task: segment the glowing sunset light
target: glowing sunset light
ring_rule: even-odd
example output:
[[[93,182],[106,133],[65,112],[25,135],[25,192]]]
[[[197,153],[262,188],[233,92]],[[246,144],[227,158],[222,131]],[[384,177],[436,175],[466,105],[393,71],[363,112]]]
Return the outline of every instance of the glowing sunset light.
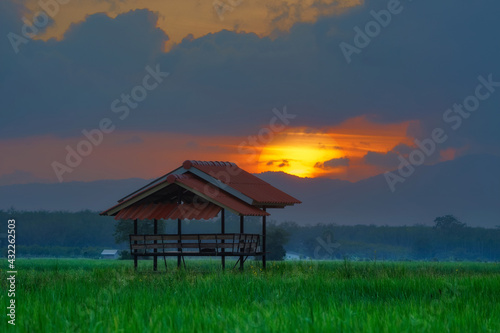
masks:
[[[174,168],[178,162],[188,159],[227,161],[235,162],[244,169],[252,173],[259,173],[269,171],[280,171],[300,177],[324,177],[355,181],[379,174],[387,169],[378,166],[367,164],[363,157],[369,152],[385,154],[401,143],[413,147],[412,138],[405,135],[410,122],[391,124],[375,124],[363,118],[352,118],[334,127],[318,130],[305,127],[295,127],[275,134],[271,141],[261,146],[245,146],[240,151],[240,143],[245,142],[246,138],[237,136],[198,136],[175,133],[167,133],[132,131],[116,131],[111,135],[106,137],[102,145],[95,148],[91,156],[85,159],[85,168],[75,168],[74,172],[64,174],[66,181],[90,181],[105,178],[115,179],[130,178],[139,176],[148,179],[161,176],[166,168]],[[12,154],[21,150],[27,152],[22,157],[5,161],[0,166],[0,175],[9,175],[20,169],[27,174],[22,179],[37,179],[41,181],[53,181],[54,174],[51,168],[39,168],[28,160],[36,155],[38,162],[50,166],[53,160],[64,161],[66,156],[65,146],[75,147],[82,136],[62,138],[54,136],[39,136],[26,139],[0,141],[0,150],[6,154]],[[442,151],[443,160],[454,159],[455,150]],[[122,168],[117,168],[117,165],[126,165]]]
[[[368,152],[373,152],[385,154],[400,144],[413,146],[412,138],[407,136],[407,130],[412,123],[408,121],[400,123],[388,124],[381,124],[373,122],[366,117],[355,117],[347,120],[339,125],[319,130],[307,128],[292,128],[278,134],[270,143],[263,147],[258,162],[258,172],[275,171],[280,171],[300,177],[326,177],[353,180],[355,181],[381,172],[377,167],[368,165],[362,160]]]
[[[320,133],[308,133],[303,130],[296,130],[294,131],[288,131],[277,136],[275,140],[270,144],[264,147],[259,159],[259,171],[281,171],[301,177],[315,177],[324,172],[318,167],[318,163],[344,157],[333,138],[330,134]]]

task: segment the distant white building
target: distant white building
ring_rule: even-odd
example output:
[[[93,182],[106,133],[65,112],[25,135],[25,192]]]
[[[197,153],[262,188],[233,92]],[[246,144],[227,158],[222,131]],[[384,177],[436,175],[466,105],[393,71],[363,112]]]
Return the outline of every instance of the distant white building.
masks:
[[[287,251],[285,255],[285,260],[301,260],[301,258],[302,256],[298,253],[290,251]]]
[[[101,259],[118,259],[119,257],[119,255],[118,250],[114,249],[109,249],[107,250],[103,250],[101,253]]]

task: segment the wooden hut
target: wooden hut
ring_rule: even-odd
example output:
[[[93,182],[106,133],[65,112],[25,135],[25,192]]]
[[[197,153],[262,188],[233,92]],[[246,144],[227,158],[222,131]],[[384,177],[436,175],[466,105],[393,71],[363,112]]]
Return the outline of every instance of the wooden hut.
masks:
[[[162,256],[177,256],[178,267],[185,256],[221,256],[222,267],[225,268],[225,257],[230,256],[239,257],[238,261],[242,270],[245,260],[250,256],[261,256],[263,268],[266,268],[266,219],[269,215],[268,208],[284,208],[301,202],[264,181],[240,168],[235,163],[225,162],[199,161],[187,160],[178,168],[119,200],[116,205],[104,211],[100,215],[113,216],[117,219],[129,219],[134,221],[134,234],[130,235],[130,247],[134,260],[134,267],[137,267],[137,260],[139,256],[153,257],[153,268],[157,271],[157,257]],[[221,213],[221,234],[183,234],[181,220],[186,219],[210,219]],[[262,234],[244,233],[244,216],[262,216]],[[226,209],[240,217],[239,233],[225,233],[225,213]],[[177,220],[177,234],[157,234],[157,223],[159,219],[168,219]],[[137,225],[140,220],[154,220],[154,232],[150,235],[139,235]]]

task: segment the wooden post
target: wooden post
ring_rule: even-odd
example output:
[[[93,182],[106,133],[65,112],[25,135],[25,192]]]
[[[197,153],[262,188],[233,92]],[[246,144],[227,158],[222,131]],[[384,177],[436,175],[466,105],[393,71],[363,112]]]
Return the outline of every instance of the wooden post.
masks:
[[[179,241],[178,239],[179,244],[182,243],[181,240],[182,229],[181,226],[181,221],[180,217],[177,221],[177,225],[178,233]],[[179,208],[182,203],[182,195],[183,189],[181,188],[179,188],[178,195],[178,202]],[[177,258],[178,259],[177,266],[179,269],[181,266],[181,255],[179,254]],[[182,252],[182,248],[180,247],[176,250],[178,250],[178,252]]]
[[[240,234],[244,234],[244,217],[242,214],[240,217]],[[242,270],[244,269],[244,265],[243,256],[240,256],[240,270]],[[240,235],[240,239],[241,239],[241,235]]]
[[[138,231],[137,219],[134,219],[134,235],[137,235]],[[137,259],[137,255],[134,255],[134,269],[137,270],[138,263]],[[134,244],[137,244],[137,241],[134,241]]]
[[[225,232],[225,210],[223,207],[221,210],[221,232],[224,236]],[[224,253],[221,257],[222,269],[225,269],[225,258]],[[221,253],[225,252],[225,248],[221,248]],[[224,243],[225,242],[223,238],[220,243]]]
[[[177,225],[179,240],[178,242],[181,243],[181,236],[182,232],[181,225],[181,221],[180,217],[177,221]],[[179,269],[181,266],[181,255],[178,255],[178,259],[177,266]],[[180,248],[178,248],[178,251],[180,252],[183,250]]]
[[[154,235],[157,235],[158,233],[158,223],[157,219],[154,219]],[[153,259],[154,259],[153,270],[156,271],[157,271],[157,256],[155,255]],[[158,241],[154,240],[154,244],[157,244],[157,242]],[[154,250],[155,254],[157,251],[156,247]]]
[[[262,221],[262,251],[263,253],[262,258],[262,262],[263,268],[265,271],[266,267],[266,217],[264,214]],[[264,206],[263,210],[266,211],[266,209]]]

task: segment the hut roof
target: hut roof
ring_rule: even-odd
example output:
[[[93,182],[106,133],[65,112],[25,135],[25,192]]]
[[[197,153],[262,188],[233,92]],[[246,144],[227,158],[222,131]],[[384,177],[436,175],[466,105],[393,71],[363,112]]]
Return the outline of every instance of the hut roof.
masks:
[[[236,164],[228,162],[186,160],[183,165],[119,200],[117,204],[101,213],[101,215],[113,216],[117,219],[207,219],[216,217],[222,207],[238,215],[251,216],[264,216],[269,215],[264,208],[280,208],[302,202],[276,188],[268,183],[238,167]]]

